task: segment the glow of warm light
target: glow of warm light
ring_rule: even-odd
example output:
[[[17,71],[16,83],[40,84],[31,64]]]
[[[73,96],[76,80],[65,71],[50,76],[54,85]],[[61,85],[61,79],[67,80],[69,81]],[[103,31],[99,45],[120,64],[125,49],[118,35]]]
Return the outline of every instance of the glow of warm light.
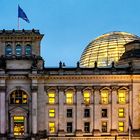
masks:
[[[98,67],[103,66],[108,66],[113,62],[111,61],[118,62],[119,58],[121,57],[125,50],[124,45],[125,44],[136,39],[138,39],[138,37],[132,34],[124,32],[112,32],[103,35],[97,38],[90,43],[89,44],[85,49],[81,56],[80,63],[81,66],[84,67],[94,67],[95,60],[97,63]]]

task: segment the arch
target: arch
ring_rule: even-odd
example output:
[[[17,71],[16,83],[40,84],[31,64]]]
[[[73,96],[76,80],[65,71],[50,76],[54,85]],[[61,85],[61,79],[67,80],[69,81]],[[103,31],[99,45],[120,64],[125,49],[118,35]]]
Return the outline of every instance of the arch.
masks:
[[[8,56],[12,55],[12,46],[9,44],[7,44],[5,48],[5,55]]]
[[[28,43],[25,47],[25,54],[26,56],[30,56],[32,53],[32,46],[29,44]]]
[[[9,104],[28,104],[28,102],[29,102],[27,93],[22,90],[18,89],[20,90],[16,90],[11,93],[9,99]]]
[[[6,99],[7,100],[9,100],[9,97],[12,92],[16,90],[21,90],[25,92],[27,93],[25,94],[27,94],[29,98],[27,99],[31,100],[31,96],[27,90],[21,87],[15,87],[13,88],[7,92]]]
[[[16,57],[17,56],[21,56],[22,54],[22,48],[20,44],[17,44],[15,50]]]

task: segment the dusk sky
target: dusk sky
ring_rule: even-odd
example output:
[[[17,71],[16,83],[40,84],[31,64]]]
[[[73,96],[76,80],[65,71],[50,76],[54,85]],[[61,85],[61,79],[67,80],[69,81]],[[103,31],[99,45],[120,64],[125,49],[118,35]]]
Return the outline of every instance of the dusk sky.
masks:
[[[66,66],[70,67],[72,66],[76,66],[77,61],[79,61],[81,55],[84,49],[88,44],[90,42],[97,37],[105,33],[113,31],[123,31],[132,33],[140,36],[140,0],[0,0],[0,25],[1,29],[17,29],[18,18],[17,17],[18,7],[18,3],[24,11],[28,17],[31,23],[26,23],[24,20],[20,19],[20,29],[25,29],[29,30],[34,28],[35,29],[39,29],[41,34],[45,34],[41,44],[42,47],[41,52],[42,57],[45,59],[45,66],[50,67],[54,66],[58,66],[59,61],[65,62]]]

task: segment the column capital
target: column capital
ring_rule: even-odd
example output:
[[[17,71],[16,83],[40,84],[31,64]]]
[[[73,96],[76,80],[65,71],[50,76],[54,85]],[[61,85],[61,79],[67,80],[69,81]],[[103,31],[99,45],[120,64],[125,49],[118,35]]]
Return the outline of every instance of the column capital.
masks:
[[[32,92],[36,92],[38,89],[38,87],[36,86],[32,86],[31,89]]]
[[[85,88],[82,86],[77,86],[75,87],[77,91],[81,91]]]
[[[64,90],[68,87],[64,86],[59,86],[57,87],[59,91],[66,91]]]
[[[92,88],[96,91],[101,91],[99,90],[103,87],[99,86],[95,86]]]
[[[6,90],[6,86],[0,86],[0,91],[5,91]]]
[[[116,91],[120,88],[116,85],[112,85],[111,88],[112,91]]]

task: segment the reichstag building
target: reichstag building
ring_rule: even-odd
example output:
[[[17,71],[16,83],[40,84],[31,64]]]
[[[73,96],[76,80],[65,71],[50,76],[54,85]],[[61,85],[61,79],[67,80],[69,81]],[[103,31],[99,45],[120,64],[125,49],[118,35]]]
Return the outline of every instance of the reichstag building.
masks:
[[[44,64],[44,59],[40,56],[41,42],[43,35],[37,30],[26,30],[0,30],[0,140],[140,140],[140,40],[138,36],[124,32],[111,32],[98,37],[86,46],[76,67],[65,67],[61,61],[58,67],[47,68]]]

